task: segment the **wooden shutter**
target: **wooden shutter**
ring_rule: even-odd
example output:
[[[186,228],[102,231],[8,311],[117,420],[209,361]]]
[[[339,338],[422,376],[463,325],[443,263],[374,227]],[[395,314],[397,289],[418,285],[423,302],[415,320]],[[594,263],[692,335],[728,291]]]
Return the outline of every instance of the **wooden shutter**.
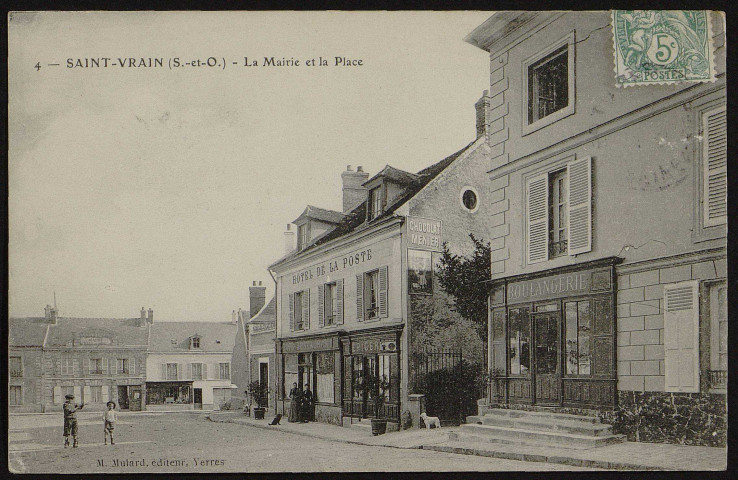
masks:
[[[727,146],[726,107],[722,107],[705,112],[702,116],[702,136],[703,152],[702,157],[703,179],[703,218],[705,227],[720,225],[727,222]]]
[[[129,374],[131,375],[135,375],[135,358],[130,358],[129,361]]]
[[[162,363],[161,368],[161,380],[167,380],[167,365],[166,363]]]
[[[356,297],[357,317],[357,321],[364,321],[364,301],[363,297],[364,291],[364,279],[363,274],[358,274],[360,275],[356,275]]]
[[[527,179],[526,197],[527,213],[527,263],[530,264],[542,262],[548,260],[548,173],[543,173]]]
[[[344,301],[343,297],[344,293],[344,283],[343,279],[336,280],[336,306],[335,323],[340,325],[344,323]]]
[[[187,366],[187,379],[192,380],[193,378],[193,367],[192,363],[188,363]]]
[[[386,318],[388,315],[388,267],[384,266],[379,269],[379,293],[378,297],[379,309],[379,318]]]
[[[108,368],[109,367],[107,358],[102,358],[102,372],[103,374],[107,374],[109,373]]]
[[[104,384],[101,388],[101,397],[102,403],[106,403],[109,399],[109,386]]]
[[[87,403],[91,401],[92,398],[91,393],[91,389],[89,385],[85,385],[83,388],[83,402]]]
[[[75,358],[74,360],[73,358],[73,367],[72,374],[75,376],[83,376],[79,369],[79,360]]]
[[[202,376],[203,380],[207,380],[208,376],[207,375],[207,365],[206,363],[202,363]]]
[[[82,395],[81,394],[81,387],[79,386],[74,386],[73,389],[73,393],[75,397],[75,402],[81,402]]]
[[[91,373],[91,362],[89,358],[84,358],[83,361],[83,366],[84,372]]]
[[[54,404],[59,404],[63,403],[62,400],[62,394],[61,387],[57,385],[53,387],[53,398]]]
[[[665,383],[665,390],[669,392],[699,392],[699,330],[698,281],[690,281],[664,286],[665,309],[664,316]]]
[[[575,255],[591,251],[592,222],[591,201],[591,156],[570,162],[567,167],[569,191],[568,200],[569,204],[568,209],[568,255]]]
[[[325,311],[324,313],[325,303],[325,285],[318,285],[318,321],[319,327],[323,327],[324,325]]]
[[[289,311],[289,327],[290,331],[294,331],[295,329],[294,306],[294,293],[290,293],[288,297]]]
[[[177,363],[177,379],[180,380],[184,378],[184,372],[183,363]]]

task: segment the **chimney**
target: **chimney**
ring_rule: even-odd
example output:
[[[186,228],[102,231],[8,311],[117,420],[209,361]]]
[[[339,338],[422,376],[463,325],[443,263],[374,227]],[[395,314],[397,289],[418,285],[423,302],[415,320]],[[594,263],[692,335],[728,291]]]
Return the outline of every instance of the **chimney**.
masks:
[[[235,310],[233,310],[232,313],[232,317],[231,324],[235,325],[237,322],[237,315]]]
[[[265,304],[266,287],[262,286],[262,282],[260,280],[259,282],[253,281],[252,287],[249,287],[249,296],[250,314],[249,318],[253,318]]]
[[[51,319],[50,323],[53,325],[56,325],[57,321],[57,312],[55,308],[52,308],[51,311]]]
[[[140,317],[139,326],[145,326],[147,322],[146,314],[146,310],[142,306],[140,313]]]
[[[475,103],[476,115],[476,123],[477,139],[483,136],[487,137],[489,130],[489,120],[490,98],[488,94],[488,90],[484,90],[481,98]]]
[[[285,249],[285,255],[295,250],[295,232],[291,230],[291,224],[287,224],[287,229],[284,233]]]
[[[356,171],[353,171],[351,165],[347,165],[347,170],[341,173],[343,198],[343,213],[347,213],[366,200],[367,190],[362,184],[368,180],[369,174],[363,171],[362,166],[358,166]]]
[[[52,324],[56,324],[57,317],[57,313],[55,308],[50,306],[51,305],[47,305],[45,308],[45,319],[46,323]]]
[[[147,323],[152,324],[154,323],[153,313],[153,309],[149,307],[148,312],[148,318]]]

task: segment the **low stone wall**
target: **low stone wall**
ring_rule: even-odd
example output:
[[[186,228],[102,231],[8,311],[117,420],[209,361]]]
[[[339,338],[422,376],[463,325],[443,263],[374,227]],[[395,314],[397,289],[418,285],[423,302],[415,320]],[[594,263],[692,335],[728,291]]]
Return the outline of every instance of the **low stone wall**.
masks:
[[[726,396],[721,394],[647,392],[619,391],[618,396],[618,403],[613,424],[615,433],[625,434],[629,441],[635,441],[723,447],[727,446],[727,413]]]
[[[340,426],[342,425],[342,412],[340,406],[336,406],[316,404],[315,407],[315,421],[319,422],[332,424]]]

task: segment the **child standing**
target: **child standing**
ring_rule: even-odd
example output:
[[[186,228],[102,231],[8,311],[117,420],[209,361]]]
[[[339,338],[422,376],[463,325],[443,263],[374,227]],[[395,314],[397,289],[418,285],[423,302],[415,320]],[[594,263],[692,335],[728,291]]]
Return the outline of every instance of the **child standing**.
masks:
[[[108,434],[110,437],[110,444],[114,446],[113,433],[114,429],[116,420],[116,414],[115,410],[116,404],[112,401],[108,401],[106,405],[107,409],[103,415],[104,423],[104,441],[107,446],[107,442]]]
[[[78,426],[76,412],[84,407],[84,403],[78,405],[73,403],[74,395],[68,393],[65,397],[65,402],[63,406],[64,416],[64,430],[63,434],[65,438],[64,448],[69,447],[69,436],[72,435],[73,439],[73,447],[78,448]]]

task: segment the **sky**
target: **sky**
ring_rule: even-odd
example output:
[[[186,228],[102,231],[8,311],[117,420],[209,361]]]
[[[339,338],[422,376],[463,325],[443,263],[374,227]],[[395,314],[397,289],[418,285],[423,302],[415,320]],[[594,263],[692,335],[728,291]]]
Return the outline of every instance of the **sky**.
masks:
[[[387,164],[413,173],[462,148],[476,137],[474,105],[489,82],[488,54],[464,42],[463,38],[492,14],[485,12],[46,12],[10,14],[9,28],[9,316],[41,316],[56,294],[59,315],[85,317],[138,317],[141,307],[153,308],[156,321],[230,321],[232,309],[248,308],[248,286],[261,280],[271,298],[275,287],[266,267],[284,254],[283,232],[308,204],[341,211],[341,173],[349,164],[374,174]],[[117,63],[117,58],[164,58],[164,68],[67,68],[67,59],[108,58]],[[243,67],[244,57],[260,62],[271,57],[301,60],[298,67]],[[170,58],[181,62],[217,57],[219,66],[169,68]],[[362,66],[334,66],[336,56],[362,61]],[[327,59],[328,67],[305,66],[306,59]]]

